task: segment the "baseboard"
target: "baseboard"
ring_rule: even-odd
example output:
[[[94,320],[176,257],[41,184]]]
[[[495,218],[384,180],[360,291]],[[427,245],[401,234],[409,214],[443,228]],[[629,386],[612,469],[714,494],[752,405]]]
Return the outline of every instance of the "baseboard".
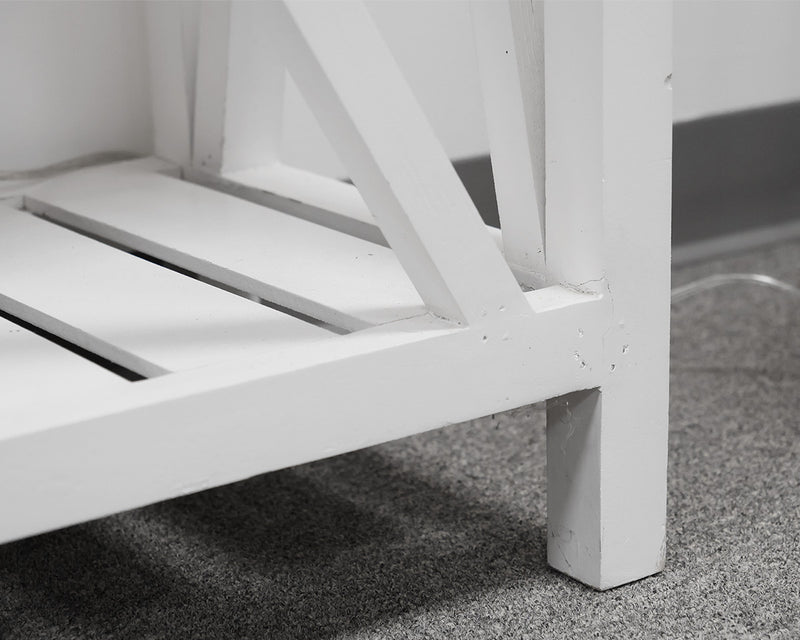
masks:
[[[726,234],[706,239],[674,245],[672,251],[672,265],[681,266],[695,262],[742,252],[770,244],[800,238],[800,217],[795,220],[763,226],[743,231]]]
[[[673,244],[680,245],[800,220],[800,102],[751,110],[677,124],[673,130]]]
[[[745,111],[676,124],[673,129],[673,211],[672,238],[676,262],[686,262],[740,250],[791,237],[800,237],[800,102]],[[454,162],[454,166],[486,222],[494,226],[499,224],[490,159],[488,155]]]

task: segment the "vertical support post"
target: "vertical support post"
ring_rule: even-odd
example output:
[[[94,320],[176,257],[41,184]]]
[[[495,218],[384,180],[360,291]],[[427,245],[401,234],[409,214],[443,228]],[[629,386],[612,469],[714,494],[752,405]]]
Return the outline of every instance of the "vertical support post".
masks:
[[[192,63],[189,55],[194,34],[188,32],[194,7],[188,3],[166,1],[146,3],[144,7],[147,31],[151,98],[154,129],[154,149],[157,156],[182,165],[188,164],[191,153],[191,129]]]
[[[534,287],[543,286],[545,277],[545,135],[543,2],[539,0],[509,0],[500,2],[472,1],[471,7],[491,156],[497,202],[502,231],[505,258],[520,281]]]
[[[235,0],[231,2],[204,2],[201,6],[198,53],[197,91],[192,166],[219,173],[265,166],[277,161],[280,150],[285,69],[275,37],[275,8],[271,2],[246,2]]]
[[[551,401],[548,411],[548,562],[554,567],[598,589],[610,588],[657,572],[663,568],[665,549],[670,287],[671,92],[671,4],[667,2],[622,2],[546,2],[547,224],[547,265],[549,281],[601,294],[607,301],[608,316],[604,326],[586,329],[586,339],[602,340],[603,360],[586,364],[603,370],[601,388],[579,392]]]

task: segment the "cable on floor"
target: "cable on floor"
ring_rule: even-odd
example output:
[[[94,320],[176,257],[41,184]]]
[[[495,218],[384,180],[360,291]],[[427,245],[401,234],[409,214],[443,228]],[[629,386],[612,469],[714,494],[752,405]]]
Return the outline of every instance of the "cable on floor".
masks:
[[[785,292],[800,299],[800,288],[771,276],[755,273],[728,273],[713,275],[673,288],[671,294],[672,303],[681,301],[696,294],[728,284],[743,282],[764,286]]]

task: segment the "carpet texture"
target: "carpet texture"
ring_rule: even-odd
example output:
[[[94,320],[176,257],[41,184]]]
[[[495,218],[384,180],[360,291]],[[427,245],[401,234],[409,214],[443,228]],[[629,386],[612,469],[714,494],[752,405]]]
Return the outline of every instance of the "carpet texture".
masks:
[[[278,472],[0,547],[0,638],[208,639],[225,638],[655,638],[799,638],[800,626],[800,304],[785,294],[739,283],[702,294],[673,307],[667,567],[662,574],[602,594],[549,570],[546,564],[544,411],[532,406],[342,456]],[[674,285],[713,273],[756,270],[800,285],[800,243],[788,243],[675,271]]]

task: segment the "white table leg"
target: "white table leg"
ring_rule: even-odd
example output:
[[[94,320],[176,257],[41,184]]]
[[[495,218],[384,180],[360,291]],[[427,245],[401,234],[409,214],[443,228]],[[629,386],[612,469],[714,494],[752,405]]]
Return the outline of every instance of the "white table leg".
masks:
[[[576,365],[590,368],[604,376],[599,389],[576,392],[552,401],[548,414],[548,560],[552,566],[600,590],[654,574],[663,567],[665,542],[669,342],[671,119],[671,5],[664,2],[551,3],[545,5],[547,197],[546,254],[549,281],[601,294],[608,303],[608,319],[599,326],[585,327],[585,340],[601,340],[603,356],[597,362],[576,352]]]

